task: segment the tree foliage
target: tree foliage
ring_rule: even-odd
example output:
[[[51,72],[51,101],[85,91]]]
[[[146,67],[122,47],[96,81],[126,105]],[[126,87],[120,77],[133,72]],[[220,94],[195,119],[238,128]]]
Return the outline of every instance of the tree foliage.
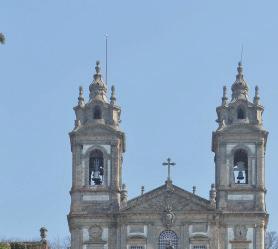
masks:
[[[69,249],[70,247],[70,238],[71,237],[67,236],[61,239],[60,237],[56,237],[54,240],[50,241],[50,248],[53,249]]]
[[[265,248],[268,249],[278,249],[278,236],[277,232],[273,231],[270,231],[266,233],[265,244]]]
[[[3,44],[5,43],[5,37],[3,33],[0,33],[0,43]]]

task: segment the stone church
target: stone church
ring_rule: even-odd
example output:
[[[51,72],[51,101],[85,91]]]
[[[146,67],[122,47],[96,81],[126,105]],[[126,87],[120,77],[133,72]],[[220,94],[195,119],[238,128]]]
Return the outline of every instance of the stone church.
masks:
[[[97,61],[93,80],[89,87],[90,94],[88,103],[84,100],[82,86],[79,90],[78,104],[74,108],[76,116],[74,129],[69,133],[72,153],[72,173],[71,204],[68,222],[71,235],[72,249],[263,249],[265,233],[268,220],[268,215],[265,204],[265,154],[268,132],[263,128],[262,117],[264,109],[260,102],[259,89],[255,87],[255,96],[251,102],[248,96],[248,85],[243,76],[243,69],[241,63],[238,64],[236,78],[231,87],[232,94],[230,100],[227,95],[227,90],[224,86],[221,106],[216,107],[218,128],[212,133],[212,150],[215,155],[215,184],[211,184],[209,200],[199,197],[195,192],[188,191],[174,185],[169,174],[165,184],[149,192],[142,192],[138,197],[128,200],[126,187],[122,182],[122,169],[123,154],[126,150],[125,139],[125,134],[120,128],[120,121],[121,109],[116,100],[115,87],[112,85],[110,100],[107,96],[107,86],[102,77],[99,63]],[[173,164],[169,159],[164,163],[169,168]]]

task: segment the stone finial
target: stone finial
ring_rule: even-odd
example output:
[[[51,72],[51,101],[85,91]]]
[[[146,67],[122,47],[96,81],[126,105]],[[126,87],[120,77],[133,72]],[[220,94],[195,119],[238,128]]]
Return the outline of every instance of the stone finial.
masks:
[[[106,94],[107,90],[107,87],[105,83],[103,82],[100,68],[100,62],[98,61],[96,62],[95,71],[96,71],[93,78],[94,78],[92,83],[91,83],[89,87],[90,93],[90,100],[99,100],[104,102],[108,102]]]
[[[95,71],[96,69],[96,74],[99,75],[100,75],[100,62],[98,59],[96,62]]]
[[[257,85],[255,88],[255,95],[253,101],[254,104],[258,105],[260,100],[259,92],[259,88]]]
[[[232,86],[232,100],[239,99],[247,99],[248,95],[248,86],[243,77],[243,67],[241,62],[239,62],[238,65],[237,69],[238,73],[236,76],[236,79]]]
[[[223,93],[222,102],[222,106],[226,106],[228,101],[227,94],[227,87],[225,86],[223,86]]]
[[[237,71],[238,71],[238,75],[241,77],[243,77],[243,70],[242,63],[241,60],[238,64]]]
[[[100,65],[100,61],[97,60],[96,63],[95,69],[94,80],[97,81],[102,80],[101,70]]]
[[[79,88],[78,106],[83,107],[84,105],[83,89],[83,88],[81,85]]]
[[[196,192],[196,186],[193,186],[192,188],[192,192],[195,196]]]
[[[41,227],[40,229],[40,233],[41,241],[46,241],[47,235],[48,230],[44,227]]]
[[[143,195],[145,190],[144,186],[141,186],[141,195]]]
[[[114,105],[116,101],[115,86],[113,85],[112,84],[111,91],[110,104]]]
[[[216,205],[216,192],[215,185],[213,184],[211,184],[211,188],[209,193],[210,197],[210,202],[213,207],[217,206]]]
[[[125,184],[122,184],[121,195],[121,199],[122,207],[125,207],[127,203],[128,195],[128,193],[127,188]]]

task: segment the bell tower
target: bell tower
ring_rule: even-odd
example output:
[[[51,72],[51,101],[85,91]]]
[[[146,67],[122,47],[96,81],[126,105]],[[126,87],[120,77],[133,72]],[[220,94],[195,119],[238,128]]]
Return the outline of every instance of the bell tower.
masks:
[[[68,221],[71,234],[72,245],[72,249],[79,249],[86,245],[86,249],[95,248],[101,248],[110,243],[109,234],[113,232],[113,213],[118,211],[121,204],[122,164],[122,155],[125,150],[125,134],[119,129],[121,109],[116,103],[115,89],[112,85],[110,102],[107,97],[107,85],[103,80],[100,71],[100,64],[97,60],[93,81],[89,87],[89,101],[85,102],[83,95],[83,87],[79,88],[78,104],[74,108],[76,117],[74,130],[69,133],[71,145],[72,157],[72,187],[70,192],[71,198],[71,206]]]
[[[223,222],[223,233],[227,235],[224,239],[228,246],[231,242],[231,248],[250,248],[248,244],[256,244],[256,248],[264,248],[264,231],[268,216],[266,211],[265,200],[265,155],[268,132],[264,129],[263,124],[262,116],[264,108],[260,103],[259,90],[256,85],[255,94],[252,103],[249,99],[248,94],[249,90],[248,85],[243,76],[243,68],[241,63],[238,63],[236,79],[231,88],[232,92],[231,101],[227,96],[227,90],[224,85],[223,90],[222,105],[216,108],[218,128],[212,135],[212,150],[215,154],[215,183],[217,194],[216,202],[217,208],[224,213]],[[241,246],[239,241],[244,241]]]

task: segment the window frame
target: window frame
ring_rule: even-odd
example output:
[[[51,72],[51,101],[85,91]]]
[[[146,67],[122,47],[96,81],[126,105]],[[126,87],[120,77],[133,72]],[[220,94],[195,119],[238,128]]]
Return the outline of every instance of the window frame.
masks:
[[[166,229],[168,230],[164,230],[159,234],[158,241],[158,249],[165,249],[165,245],[164,245],[167,240],[163,239],[166,241],[162,241],[162,235],[166,233],[173,233],[171,234],[175,236],[175,238],[171,239],[171,243],[174,239],[174,245],[173,245],[175,249],[178,249],[179,247],[179,238],[176,232],[170,229]]]
[[[235,185],[248,185],[250,180],[249,163],[249,158],[248,151],[244,149],[240,148],[239,148],[235,150],[234,149],[233,156],[233,176],[233,181]],[[245,172],[245,176],[244,178],[245,182],[236,182],[236,180],[238,176],[238,174],[236,178],[235,172],[241,172],[239,171],[243,171]],[[237,163],[240,163],[238,162],[242,162],[248,165],[244,165],[244,170],[234,169],[237,167]],[[247,157],[243,159],[245,160],[236,159],[236,157],[241,157],[236,153],[242,153],[242,157]],[[247,174],[246,172],[247,170]]]
[[[89,186],[101,186],[105,184],[105,170],[104,159],[104,155],[102,151],[98,149],[95,149],[91,151],[89,157],[89,176],[87,180],[89,181]],[[94,171],[95,173],[94,166],[92,166],[92,170],[91,168],[91,160],[94,160],[92,159],[98,160],[96,159],[100,160],[101,164],[100,162],[99,168],[102,168],[103,172],[103,174],[99,174],[101,179],[101,184],[92,184],[92,175]],[[94,156],[91,154],[96,153],[96,155]],[[92,163],[93,165],[93,161]],[[97,155],[98,154],[100,155]]]
[[[254,154],[249,147],[243,143],[236,144],[227,156],[227,163],[229,166],[229,177],[228,182],[232,188],[251,188],[249,187],[255,185],[257,181],[255,176],[255,179],[254,176],[254,172],[256,172],[257,163],[256,154],[256,148]],[[233,172],[234,166],[234,156],[235,152],[239,149],[242,149],[246,151],[248,160],[248,183],[246,184],[236,184],[234,181],[234,170]],[[255,164],[253,168],[253,162],[252,162],[255,158]]]
[[[106,188],[110,186],[111,185],[112,175],[112,154],[109,154],[106,150],[102,145],[93,145],[87,149],[86,150],[86,151],[81,154],[81,157],[82,165],[79,166],[82,167],[82,176],[84,187],[91,189],[102,188]],[[103,184],[101,185],[90,185],[89,182],[89,178],[90,168],[89,170],[90,156],[91,152],[95,150],[95,149],[100,150],[103,154],[103,165],[104,171],[103,180]]]

